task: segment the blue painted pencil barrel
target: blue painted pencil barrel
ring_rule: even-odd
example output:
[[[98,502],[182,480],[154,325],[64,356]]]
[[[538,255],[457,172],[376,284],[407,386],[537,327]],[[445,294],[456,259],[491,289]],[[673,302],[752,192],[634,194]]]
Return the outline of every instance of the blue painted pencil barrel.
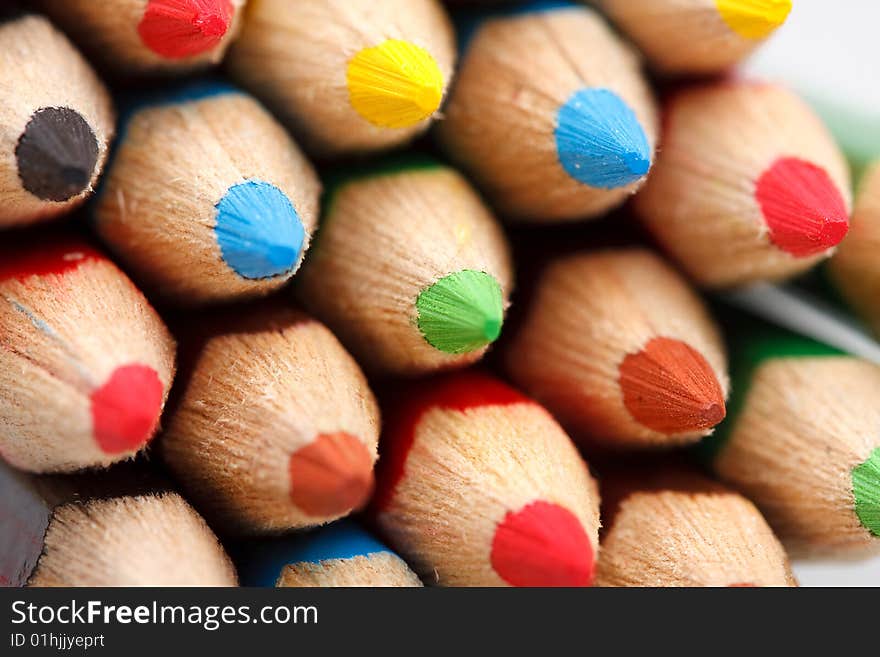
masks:
[[[306,586],[421,586],[419,579],[398,556],[355,522],[350,520],[342,520],[305,534],[255,541],[243,547],[239,567],[243,585],[264,587],[285,586],[299,587]]]

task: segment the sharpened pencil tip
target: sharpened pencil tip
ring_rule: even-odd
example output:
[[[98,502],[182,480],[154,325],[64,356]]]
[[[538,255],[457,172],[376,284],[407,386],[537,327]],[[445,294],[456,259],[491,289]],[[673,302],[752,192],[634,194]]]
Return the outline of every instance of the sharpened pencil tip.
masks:
[[[758,179],[755,190],[755,194],[769,231],[770,240],[780,249],[797,257],[807,257],[822,253],[835,246],[843,240],[849,229],[849,215],[845,201],[839,189],[824,169],[810,162],[795,157],[784,157],[776,160]]]
[[[578,519],[571,511],[559,505],[543,501],[535,501],[515,512],[508,512],[496,528],[492,543],[491,560],[493,568],[500,577],[513,586],[530,587],[573,587],[591,586],[594,575],[593,548],[585,531]]]
[[[853,469],[852,474],[853,491],[855,499],[855,510],[861,524],[875,536],[880,537],[880,447],[873,449],[868,459]]]
[[[60,202],[66,201],[85,192],[89,187],[98,159],[99,150],[95,134],[87,122],[78,112],[66,107],[45,107],[34,112],[19,139],[15,153],[19,176],[24,189],[42,200]]]
[[[726,415],[726,409],[724,403],[711,402],[704,408],[700,414],[703,421],[699,423],[707,427],[713,427],[722,421]]]
[[[638,181],[646,175],[651,166],[652,150],[642,125],[632,109],[614,92],[601,88],[580,89],[559,109],[555,134],[558,159],[561,165],[572,178],[591,187],[606,189],[625,187]]]
[[[352,107],[364,118],[375,126],[387,128],[405,128],[416,124],[430,117],[438,108],[442,99],[444,87],[443,76],[435,60],[427,50],[403,40],[387,40],[379,45],[361,50],[350,60],[347,70],[347,83]]]
[[[115,369],[104,385],[92,392],[90,398],[94,437],[102,451],[108,454],[122,454],[139,450],[151,439],[158,424],[164,397],[164,388],[155,369],[142,365],[129,365]]]
[[[170,59],[178,59],[197,55],[208,51],[221,41],[231,25],[234,11],[230,0],[149,0],[138,28],[138,32],[144,44],[157,54]]]
[[[360,508],[368,501],[373,489],[373,459],[364,444],[354,436],[343,432],[329,434],[321,434],[313,442],[298,450],[290,457],[289,468],[292,502],[308,515],[318,517],[338,516]]]
[[[712,368],[703,355],[682,341],[663,337],[651,339],[638,353],[627,355],[619,366],[619,381],[625,406],[634,420],[650,429],[666,434],[677,434],[707,432],[724,418],[726,413],[723,391]]]
[[[220,38],[225,34],[228,28],[228,20],[223,17],[220,13],[210,12],[205,14],[199,14],[193,23],[195,27],[205,39]]]
[[[418,325],[426,341],[441,351],[453,354],[469,353],[492,343],[499,337],[503,322],[503,295],[499,283],[491,276],[483,272],[471,270],[463,270],[445,276],[423,291],[417,299]]]
[[[757,40],[765,38],[785,22],[792,8],[792,0],[716,0],[716,6],[721,17],[732,30],[744,38]]]
[[[217,205],[215,234],[223,259],[230,268],[245,279],[266,279],[291,273],[299,262],[305,243],[305,230],[297,212],[288,198],[282,191],[272,184],[255,180],[250,180],[231,187]]]

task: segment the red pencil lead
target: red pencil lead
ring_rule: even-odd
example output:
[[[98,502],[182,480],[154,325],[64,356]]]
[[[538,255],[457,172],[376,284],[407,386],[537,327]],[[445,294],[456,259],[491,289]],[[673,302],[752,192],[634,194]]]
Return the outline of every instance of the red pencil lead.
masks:
[[[492,545],[491,561],[496,572],[512,586],[588,586],[592,584],[594,569],[593,550],[589,538],[575,515],[564,507],[544,501],[535,501],[517,511],[508,513],[496,529]]]
[[[230,0],[150,0],[138,27],[138,31],[145,45],[159,55],[173,59],[178,59],[195,55],[208,51],[220,41],[227,31],[232,21],[233,7]]]
[[[791,157],[780,157],[761,176],[757,182],[755,194],[770,232],[770,240],[780,248],[798,257],[810,256],[821,253],[838,244],[846,235],[849,228],[849,216],[845,201],[837,187],[823,168],[803,159]]]

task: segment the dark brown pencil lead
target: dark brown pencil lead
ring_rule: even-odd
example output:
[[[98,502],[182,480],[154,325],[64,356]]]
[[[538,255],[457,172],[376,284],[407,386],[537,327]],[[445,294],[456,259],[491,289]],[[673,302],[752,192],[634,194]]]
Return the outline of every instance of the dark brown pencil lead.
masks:
[[[16,149],[16,157],[19,175],[24,188],[42,200],[53,201],[65,201],[85,191],[88,187],[98,160],[98,145],[94,132],[85,119],[76,111],[66,107],[49,107],[39,109],[33,114],[19,140]]]

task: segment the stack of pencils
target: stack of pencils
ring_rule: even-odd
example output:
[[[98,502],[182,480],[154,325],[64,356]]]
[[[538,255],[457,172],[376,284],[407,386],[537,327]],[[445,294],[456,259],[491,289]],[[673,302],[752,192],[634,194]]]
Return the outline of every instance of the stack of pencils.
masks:
[[[0,18],[0,584],[39,586],[186,585],[219,586],[797,586],[789,558],[880,554],[880,366],[816,337],[809,323],[788,317],[789,331],[723,303],[749,285],[766,290],[808,272],[828,272],[828,297],[880,333],[880,163],[869,170],[854,196],[847,160],[807,103],[777,84],[730,73],[787,19],[791,0],[624,0],[458,3],[435,0],[36,0],[3,7]]]

